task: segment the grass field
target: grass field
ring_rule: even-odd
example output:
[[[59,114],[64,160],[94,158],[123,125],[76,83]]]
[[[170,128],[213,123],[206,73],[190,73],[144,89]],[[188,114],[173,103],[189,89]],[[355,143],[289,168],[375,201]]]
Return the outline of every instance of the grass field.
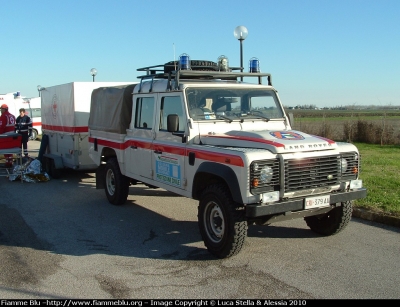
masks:
[[[400,217],[400,145],[388,145],[382,146],[373,144],[355,143],[359,150],[361,155],[361,171],[360,176],[363,181],[363,185],[367,188],[367,197],[356,201],[354,205],[379,212],[381,212]]]
[[[362,111],[348,110],[287,110],[287,112],[293,114],[294,122],[292,126],[293,129],[306,132],[312,134],[323,136],[338,141],[355,141],[375,144],[396,145],[400,145],[400,110],[393,110],[389,111],[383,110],[366,110]]]

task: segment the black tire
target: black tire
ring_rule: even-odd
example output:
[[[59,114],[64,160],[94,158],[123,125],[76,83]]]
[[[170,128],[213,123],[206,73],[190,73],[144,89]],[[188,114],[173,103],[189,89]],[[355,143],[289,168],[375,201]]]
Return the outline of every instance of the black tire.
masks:
[[[49,157],[44,157],[43,159],[44,163],[42,165],[46,173],[47,171],[48,175],[54,179],[59,179],[61,176],[61,171],[58,169],[56,169],[54,159],[48,158]]]
[[[32,129],[32,134],[30,138],[29,136],[29,140],[36,140],[38,135],[38,132],[34,129]]]
[[[129,178],[123,175],[120,170],[117,158],[110,158],[107,162],[105,168],[104,182],[105,192],[108,200],[111,204],[116,205],[121,205],[125,203],[128,197],[129,191],[129,185],[130,181]]]
[[[325,214],[306,217],[304,218],[308,226],[313,232],[326,236],[337,234],[345,228],[351,219],[352,215],[352,201],[342,202],[340,206],[335,208]]]
[[[248,227],[243,206],[233,201],[229,190],[225,185],[219,184],[215,184],[207,187],[201,197],[198,208],[198,222],[201,235],[205,245],[210,253],[219,258],[227,258],[235,255],[239,253],[243,246],[247,235],[247,231]]]

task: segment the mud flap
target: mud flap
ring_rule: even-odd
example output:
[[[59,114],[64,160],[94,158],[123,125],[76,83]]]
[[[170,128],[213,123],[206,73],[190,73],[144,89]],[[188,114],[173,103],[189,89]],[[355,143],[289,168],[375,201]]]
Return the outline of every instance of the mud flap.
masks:
[[[96,189],[103,189],[105,188],[104,184],[105,176],[105,168],[106,164],[101,164],[96,170]]]
[[[38,157],[38,160],[42,163],[43,163],[42,159],[44,154],[45,153],[49,142],[49,138],[48,135],[44,134],[43,133],[41,141],[40,146]]]

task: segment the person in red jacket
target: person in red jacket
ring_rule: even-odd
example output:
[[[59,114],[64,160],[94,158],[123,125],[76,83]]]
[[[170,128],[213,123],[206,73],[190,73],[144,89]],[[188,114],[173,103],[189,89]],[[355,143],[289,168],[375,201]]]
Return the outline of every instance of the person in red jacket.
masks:
[[[2,134],[8,132],[14,132],[16,119],[14,115],[11,114],[8,110],[8,105],[4,104],[1,105],[0,127],[0,134]],[[13,161],[13,155],[11,154],[4,154],[4,156],[6,160],[5,166],[8,167],[12,167]]]

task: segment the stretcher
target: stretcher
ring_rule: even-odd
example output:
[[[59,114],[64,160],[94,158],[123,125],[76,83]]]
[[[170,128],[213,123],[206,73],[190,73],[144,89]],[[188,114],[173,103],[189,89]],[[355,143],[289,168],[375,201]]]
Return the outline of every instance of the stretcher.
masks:
[[[4,155],[10,154],[15,155],[20,155],[22,151],[22,136],[19,134],[12,132],[8,132],[6,133],[0,134],[0,159],[4,159]]]

